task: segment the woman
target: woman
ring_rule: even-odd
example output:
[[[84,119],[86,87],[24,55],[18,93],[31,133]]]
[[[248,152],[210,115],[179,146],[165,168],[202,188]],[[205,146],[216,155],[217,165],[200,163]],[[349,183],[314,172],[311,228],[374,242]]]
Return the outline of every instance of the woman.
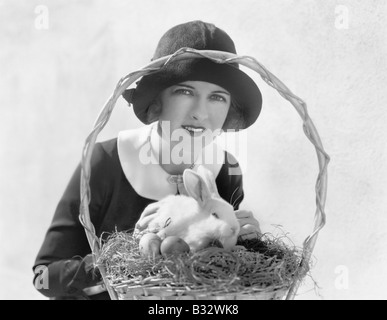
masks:
[[[91,200],[89,207],[90,215],[98,237],[104,232],[133,229],[137,222],[141,222],[141,214],[146,206],[171,194],[186,194],[181,177],[184,170],[188,168],[195,170],[199,164],[205,165],[214,174],[220,196],[232,204],[241,226],[240,236],[259,232],[259,225],[250,211],[238,210],[243,197],[242,176],[236,159],[230,154],[220,149],[213,141],[220,130],[238,130],[245,129],[255,122],[260,112],[262,103],[261,94],[254,81],[239,69],[237,64],[217,64],[205,58],[174,61],[158,72],[141,78],[135,89],[126,90],[123,96],[134,108],[135,115],[146,125],[138,129],[120,132],[117,138],[96,144],[91,161],[91,176],[90,180]],[[106,292],[96,294],[89,289],[101,280],[92,263],[91,252],[84,230],[78,219],[80,199],[80,166],[78,166],[57,208],[52,222],[34,265],[36,287],[44,295],[54,298],[74,298],[109,299]],[[198,21],[193,21],[173,27],[159,41],[153,60],[168,55],[185,46],[199,50],[215,50],[236,53],[233,41],[225,32],[211,24]],[[39,286],[40,275],[37,271],[44,266],[48,280],[48,286]]]

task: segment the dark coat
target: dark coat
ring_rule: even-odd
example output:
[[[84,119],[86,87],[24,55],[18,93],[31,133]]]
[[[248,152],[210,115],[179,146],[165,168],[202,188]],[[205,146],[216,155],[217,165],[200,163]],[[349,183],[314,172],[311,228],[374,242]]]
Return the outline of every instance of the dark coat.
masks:
[[[47,266],[48,288],[37,288],[41,293],[48,297],[54,298],[65,298],[88,297],[84,294],[83,289],[96,284],[101,279],[92,267],[91,250],[86,237],[85,230],[78,220],[80,200],[80,178],[81,169],[79,165],[72,177],[56,209],[55,214],[36,259],[33,269],[42,266]],[[91,162],[91,170],[92,174],[90,179],[91,201],[89,206],[90,216],[98,237],[105,232],[110,233],[115,231],[132,230],[145,207],[156,200],[145,198],[136,193],[123,172],[118,155],[117,144],[117,138],[95,145]],[[242,175],[228,175],[229,168],[239,166],[234,157],[226,151],[225,161],[216,179],[217,187],[221,197],[234,205],[236,211],[243,198]],[[107,292],[89,297],[93,299],[109,299]],[[39,279],[39,274],[35,274],[35,281]],[[236,203],[231,202],[238,198]]]

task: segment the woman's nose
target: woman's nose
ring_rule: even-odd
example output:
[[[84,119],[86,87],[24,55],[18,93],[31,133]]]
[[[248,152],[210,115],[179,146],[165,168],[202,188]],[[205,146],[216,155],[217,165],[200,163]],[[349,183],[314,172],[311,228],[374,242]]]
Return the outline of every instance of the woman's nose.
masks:
[[[195,99],[194,104],[192,108],[192,112],[191,115],[193,119],[200,121],[206,120],[209,116],[208,111],[207,101],[203,98],[199,98]]]

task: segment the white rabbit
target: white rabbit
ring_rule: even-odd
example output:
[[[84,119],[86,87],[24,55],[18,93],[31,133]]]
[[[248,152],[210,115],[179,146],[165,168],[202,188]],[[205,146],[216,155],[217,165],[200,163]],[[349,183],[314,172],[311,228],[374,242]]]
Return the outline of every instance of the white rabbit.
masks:
[[[184,185],[189,196],[183,195],[170,195],[159,201],[148,205],[144,210],[139,221],[136,226],[136,230],[140,231],[146,228],[149,231],[156,232],[163,239],[168,236],[177,236],[183,239],[190,247],[191,251],[196,251],[206,247],[213,241],[219,241],[227,251],[231,249],[236,245],[238,235],[240,230],[240,226],[233,209],[232,205],[221,198],[217,189],[215,179],[211,171],[203,166],[199,166],[198,173],[190,169],[186,169],[183,174]]]

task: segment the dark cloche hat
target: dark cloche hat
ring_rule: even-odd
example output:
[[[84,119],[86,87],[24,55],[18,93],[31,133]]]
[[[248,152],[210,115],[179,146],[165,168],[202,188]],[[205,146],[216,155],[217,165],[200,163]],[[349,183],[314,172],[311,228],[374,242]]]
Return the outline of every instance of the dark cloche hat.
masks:
[[[227,119],[236,115],[229,111],[223,129],[244,129],[254,123],[260,114],[262,103],[261,92],[255,83],[247,74],[240,70],[237,63],[227,64],[219,64],[205,58],[190,58],[185,60],[172,61],[159,71],[141,78],[135,89],[126,90],[122,96],[133,105],[135,114],[143,123],[148,124],[147,116],[148,108],[161,91],[173,85],[186,81],[203,81],[219,85],[231,93],[232,102],[238,109],[243,119],[243,125],[236,128],[229,124],[236,123]],[[193,21],[173,27],[164,34],[159,42],[152,60],[175,53],[180,48],[187,47],[199,50],[215,50],[237,54],[234,43],[227,33],[212,24],[199,21]]]

